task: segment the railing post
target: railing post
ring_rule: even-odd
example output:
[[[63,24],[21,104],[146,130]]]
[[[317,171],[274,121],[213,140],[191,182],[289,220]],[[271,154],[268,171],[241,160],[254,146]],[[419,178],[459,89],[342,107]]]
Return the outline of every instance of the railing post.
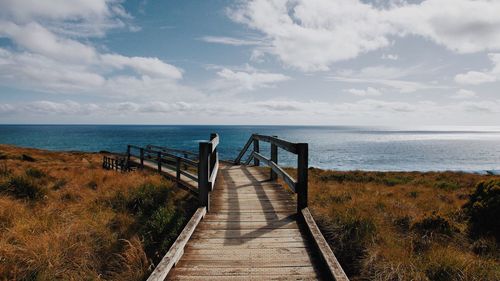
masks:
[[[199,142],[199,152],[198,175],[198,186],[199,198],[200,206],[205,206],[208,212],[210,208],[209,203],[210,203],[209,184],[208,179],[209,181],[209,154],[211,150],[211,144],[207,142]]]
[[[180,157],[176,157],[176,177],[177,181],[180,181],[181,173],[181,159]]]
[[[158,172],[161,173],[162,171],[162,163],[161,152],[160,150],[157,154],[157,158]]]
[[[140,148],[140,164],[142,170],[144,167],[144,148]]]
[[[128,170],[129,170],[130,165],[131,151],[131,146],[129,145],[127,145],[127,151],[126,160],[126,164],[125,169]]]
[[[278,148],[275,144],[271,142],[271,161],[275,163],[276,164],[278,164]],[[276,180],[277,178],[277,174],[271,169],[270,175],[270,179],[272,180]],[[278,137],[276,136],[272,136],[276,138]]]
[[[260,152],[259,141],[258,139],[254,139],[253,142],[253,151],[258,153]],[[255,157],[254,158],[254,164],[255,166],[259,166],[260,164],[260,160]]]
[[[297,184],[296,188],[297,196],[297,210],[299,214],[302,209],[308,206],[308,143],[297,143],[297,153],[298,157],[297,168]]]
[[[189,154],[185,153],[183,154],[185,159],[188,159],[188,155]],[[184,170],[188,170],[188,167],[186,163],[184,165]]]
[[[209,168],[209,175],[211,175],[215,166],[217,159],[217,148],[216,148],[212,150],[214,151],[210,151],[210,158],[209,156],[210,161]],[[213,133],[210,136],[210,141],[212,141],[215,137],[216,139],[217,134]]]

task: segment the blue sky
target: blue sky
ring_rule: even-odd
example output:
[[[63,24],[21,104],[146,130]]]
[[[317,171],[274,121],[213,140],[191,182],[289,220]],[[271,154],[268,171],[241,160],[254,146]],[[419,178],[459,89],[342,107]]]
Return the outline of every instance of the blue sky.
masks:
[[[498,126],[500,118],[500,2],[487,0],[427,0],[423,1],[381,0],[366,1],[352,0],[155,1],[83,0],[0,0],[0,123],[174,124],[280,124],[420,126]]]

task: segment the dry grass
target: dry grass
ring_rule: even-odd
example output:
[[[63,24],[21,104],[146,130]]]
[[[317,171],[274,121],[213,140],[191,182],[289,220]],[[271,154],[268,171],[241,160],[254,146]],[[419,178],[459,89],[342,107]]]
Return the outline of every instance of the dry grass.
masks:
[[[352,172],[339,172],[310,169],[309,205],[319,225],[347,273],[354,280],[500,280],[500,256],[497,241],[492,237],[474,237],[470,235],[470,222],[464,211],[463,207],[479,181],[494,179],[499,180],[500,177],[447,172],[440,173]]]
[[[0,280],[142,280],[168,248],[195,206],[192,197],[158,175],[138,172],[123,173],[101,169],[101,154],[52,152],[0,145]]]

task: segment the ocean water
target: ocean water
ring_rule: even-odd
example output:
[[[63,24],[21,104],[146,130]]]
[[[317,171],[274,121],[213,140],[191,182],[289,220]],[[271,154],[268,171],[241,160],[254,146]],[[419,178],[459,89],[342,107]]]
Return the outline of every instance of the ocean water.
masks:
[[[289,141],[309,143],[309,166],[338,170],[415,171],[440,171],[444,170],[465,171],[477,171],[500,170],[500,129],[478,130],[398,130],[381,128],[333,126],[328,127],[312,126],[176,126],[108,125],[0,125],[0,143],[54,150],[79,151],[94,152],[104,150],[116,152],[125,152],[127,144],[142,145],[151,144],[189,150],[197,151],[199,141],[207,140],[211,132],[219,133],[221,140],[219,152],[222,159],[234,159],[252,133],[278,136]],[[279,156],[280,164],[291,166],[296,165],[296,156],[280,149]],[[269,146],[261,143],[261,150],[264,155],[269,155]]]

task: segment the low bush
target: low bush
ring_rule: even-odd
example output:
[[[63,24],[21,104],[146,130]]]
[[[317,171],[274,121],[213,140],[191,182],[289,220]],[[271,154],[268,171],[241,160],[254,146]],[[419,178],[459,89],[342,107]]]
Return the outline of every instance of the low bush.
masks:
[[[432,238],[436,236],[446,236],[450,237],[459,231],[455,226],[445,218],[436,214],[432,214],[431,216],[426,217],[421,220],[414,223],[411,228],[413,231],[425,237]]]
[[[47,175],[44,172],[38,169],[34,168],[29,168],[25,170],[25,174],[30,177],[38,179],[45,177]]]
[[[30,162],[34,162],[37,160],[31,156],[26,154],[22,154],[21,159],[21,160]]]
[[[323,216],[319,216],[317,221],[321,231],[329,243],[338,258],[342,263],[344,269],[348,275],[359,275],[362,266],[359,262],[366,253],[366,250],[373,240],[376,234],[376,227],[374,222],[369,218],[365,218],[357,215],[351,212],[352,213],[338,214],[337,216],[328,218]]]
[[[4,192],[13,196],[17,198],[24,199],[29,199],[34,200],[43,198],[47,193],[44,187],[40,185],[34,180],[26,176],[17,176],[10,179],[10,180],[4,183],[0,187],[0,191]]]
[[[463,207],[470,220],[471,235],[475,236],[486,235],[491,235],[500,241],[500,180],[492,180],[488,181],[483,181],[477,184],[475,191],[471,194],[468,202]]]

